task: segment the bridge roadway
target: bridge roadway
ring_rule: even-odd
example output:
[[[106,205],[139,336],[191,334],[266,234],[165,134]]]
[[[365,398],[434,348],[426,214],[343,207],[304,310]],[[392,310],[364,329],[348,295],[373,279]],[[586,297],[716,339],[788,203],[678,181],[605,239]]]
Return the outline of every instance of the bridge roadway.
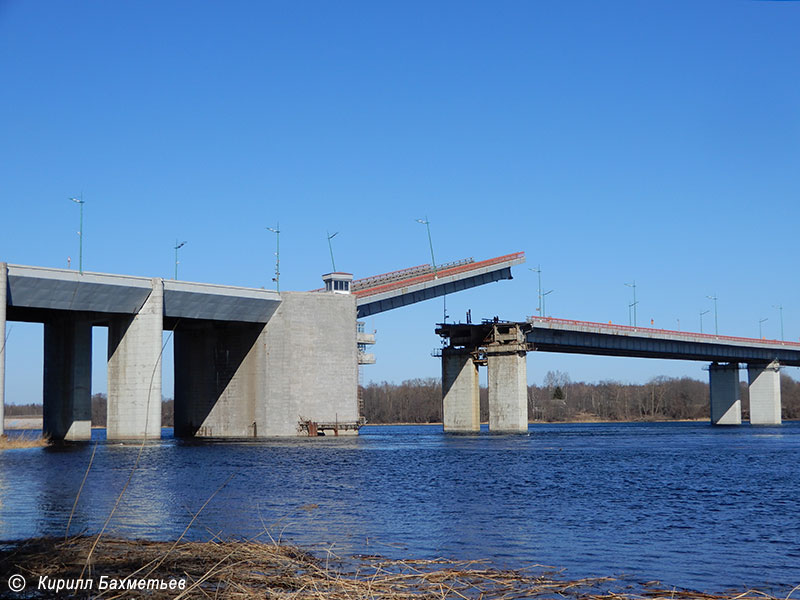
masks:
[[[527,322],[532,328],[525,334],[532,350],[542,351],[632,357],[693,360],[712,362],[767,363],[777,360],[781,365],[800,366],[800,343],[783,341],[716,335],[609,324],[540,317],[529,317]]]
[[[716,425],[737,425],[741,423],[741,405],[739,387],[739,363],[747,364],[751,424],[776,425],[781,423],[780,370],[781,365],[800,366],[800,343],[775,340],[756,339],[530,316],[526,322],[489,321],[478,324],[440,324],[436,331],[448,343],[442,350],[443,400],[445,431],[472,432],[479,430],[477,368],[485,364],[488,369],[490,429],[502,432],[527,432],[527,406],[526,355],[529,351],[705,361],[709,362],[711,422]]]
[[[22,321],[44,323],[44,359],[43,392],[45,432],[55,439],[84,440],[91,437],[91,384],[92,326],[108,326],[108,439],[140,439],[160,436],[161,356],[164,330],[174,336],[175,399],[175,431],[178,436],[221,437],[257,437],[297,435],[303,425],[329,423],[336,434],[357,431],[361,420],[358,403],[358,356],[356,318],[498,280],[511,278],[511,266],[524,262],[524,252],[482,261],[468,259],[436,268],[426,265],[352,282],[351,274],[333,273],[323,276],[327,288],[313,292],[288,292],[99,273],[0,263],[0,416],[0,435],[3,423],[6,321]]]
[[[511,267],[525,262],[524,251],[477,262],[470,259],[442,265],[434,271],[431,266],[426,265],[373,277],[353,281],[353,294],[357,296],[358,317],[363,318],[370,315],[485,284],[505,279],[512,279]]]

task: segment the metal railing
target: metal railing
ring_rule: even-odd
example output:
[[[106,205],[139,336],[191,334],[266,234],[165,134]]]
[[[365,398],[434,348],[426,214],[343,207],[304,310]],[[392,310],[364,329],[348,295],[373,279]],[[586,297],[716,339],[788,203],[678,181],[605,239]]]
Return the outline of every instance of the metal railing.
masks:
[[[618,324],[581,321],[549,317],[529,316],[526,321],[533,324],[569,325],[593,331],[604,330],[610,330],[625,334],[634,333],[653,334],[681,338],[689,340],[709,342],[716,341],[726,341],[753,344],[758,343],[764,345],[800,348],[800,343],[796,342],[777,340],[768,340],[764,339],[680,331]]]
[[[356,291],[390,283],[394,281],[400,281],[417,276],[433,273],[433,268],[431,264],[426,264],[387,273],[364,278],[352,281],[351,291]],[[463,265],[473,263],[474,259],[472,257],[442,264],[437,266],[437,273],[444,270]]]
[[[432,271],[426,274],[407,278],[380,285],[361,289],[352,292],[359,297],[369,296],[399,288],[426,282],[438,278],[445,277],[519,259],[524,259],[524,252],[515,253],[482,261],[474,262],[468,262],[458,261],[455,263],[446,263],[437,269],[435,276]]]

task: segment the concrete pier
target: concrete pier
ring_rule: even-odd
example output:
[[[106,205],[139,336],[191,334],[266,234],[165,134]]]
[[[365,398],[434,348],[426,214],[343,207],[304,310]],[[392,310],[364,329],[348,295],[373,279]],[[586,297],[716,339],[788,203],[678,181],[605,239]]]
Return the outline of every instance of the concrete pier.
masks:
[[[479,381],[478,366],[473,358],[472,351],[447,347],[442,349],[442,371],[443,419],[444,431],[450,433],[476,433],[480,431]]]
[[[464,432],[479,432],[479,409],[478,364],[486,364],[488,373],[489,430],[493,433],[528,433],[527,371],[526,356],[529,347],[525,337],[529,328],[527,324],[495,320],[476,324],[440,324],[437,333],[447,340],[448,345],[442,349],[443,415],[445,431]]]
[[[5,366],[6,344],[6,325],[7,303],[7,276],[8,272],[7,263],[0,261],[0,435],[4,435],[4,414],[5,392]]]
[[[346,293],[314,293],[282,292],[280,305],[267,324],[185,319],[176,324],[174,342],[175,364],[175,431],[177,436],[258,438],[301,434],[302,425],[337,435],[357,432],[358,414],[358,350],[356,342],[355,297]]]
[[[259,432],[255,416],[256,399],[266,399],[266,362],[263,324],[211,322],[180,323],[174,334],[175,419],[175,435],[179,437],[258,437]]]
[[[489,431],[493,433],[528,433],[526,352],[523,345],[513,345],[489,346],[486,351],[488,374]]]
[[[750,401],[750,423],[756,425],[778,425],[782,424],[781,410],[780,365],[776,360],[768,364],[748,364],[749,395]]]
[[[739,369],[737,363],[725,364],[712,363],[709,367],[710,391],[710,413],[711,423],[715,425],[741,425],[741,406],[739,380]]]
[[[69,314],[65,312],[54,316],[44,324],[43,424],[43,433],[53,440],[91,440],[91,389],[92,325],[89,315],[74,312]]]
[[[264,339],[266,350],[266,383],[268,392],[265,399],[257,403],[255,416],[260,436],[281,436],[297,434],[300,422],[310,421],[322,426],[326,424],[336,429],[335,434],[356,433],[357,429],[344,429],[344,425],[358,423],[358,358],[356,322],[356,298],[350,294],[333,292],[323,293],[282,292],[280,305],[265,328]]]
[[[108,400],[107,439],[126,439],[159,438],[161,434],[161,400],[162,378],[161,366],[163,310],[164,292],[162,279],[155,277],[152,281],[152,290],[137,314],[113,316],[109,322],[108,347]]]

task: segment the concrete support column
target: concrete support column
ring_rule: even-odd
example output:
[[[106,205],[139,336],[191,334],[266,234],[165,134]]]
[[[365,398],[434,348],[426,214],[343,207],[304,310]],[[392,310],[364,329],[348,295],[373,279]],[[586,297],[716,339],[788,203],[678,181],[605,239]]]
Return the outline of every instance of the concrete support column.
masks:
[[[48,320],[44,325],[43,428],[43,433],[53,440],[91,440],[91,368],[92,346],[92,325],[90,320],[80,313],[67,313]]]
[[[161,434],[161,407],[162,379],[161,364],[163,313],[163,280],[155,277],[152,281],[152,291],[137,314],[112,317],[109,325],[108,346],[108,400],[107,439],[126,439],[159,438]]]
[[[266,397],[266,369],[264,324],[214,323],[208,322],[179,327],[174,334],[175,405],[175,436],[180,437],[258,437],[259,433],[255,413],[256,402]]]
[[[443,419],[444,431],[450,433],[476,433],[480,431],[479,387],[478,368],[469,350],[447,347],[442,349],[442,375]]]
[[[5,390],[5,361],[6,339],[6,313],[7,291],[7,263],[3,262],[0,265],[0,435],[4,435],[4,412]]]
[[[713,362],[709,367],[710,389],[710,416],[712,425],[741,425],[741,408],[738,363],[720,365]]]
[[[491,343],[487,349],[489,420],[490,433],[528,433],[526,351],[524,345],[516,344],[495,345]]]
[[[767,365],[748,364],[749,395],[750,401],[750,423],[756,425],[778,425],[782,424],[781,411],[780,364],[776,360]]]

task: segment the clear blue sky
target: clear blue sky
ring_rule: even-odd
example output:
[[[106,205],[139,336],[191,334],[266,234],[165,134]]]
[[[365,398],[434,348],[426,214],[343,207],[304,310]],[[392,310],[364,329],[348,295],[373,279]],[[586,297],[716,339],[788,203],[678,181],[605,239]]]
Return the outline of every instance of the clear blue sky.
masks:
[[[0,261],[66,268],[68,255],[77,263],[79,213],[69,196],[85,194],[84,269],[170,278],[176,238],[189,241],[181,251],[181,279],[259,287],[271,285],[275,236],[264,228],[281,223],[282,290],[313,290],[330,267],[326,231],[340,231],[334,241],[337,267],[359,277],[429,262],[427,236],[416,218],[430,219],[437,262],[526,251],[529,263],[515,269],[515,278],[448,297],[450,315],[520,319],[536,310],[536,276],[527,268],[541,264],[549,314],[557,317],[627,323],[631,289],[623,283],[636,280],[639,321],[667,328],[699,329],[699,312],[713,307],[706,295],[718,294],[720,334],[757,336],[761,317],[766,337],[780,337],[778,304],[783,304],[786,338],[800,338],[797,265],[800,174],[800,2],[731,0],[455,2],[0,2]],[[433,330],[443,311],[440,299],[369,318],[367,326],[378,330],[377,365],[364,369],[367,382],[439,375]],[[574,380],[644,381],[659,374],[705,378],[699,363],[547,355],[529,357],[529,380],[540,383],[548,369],[567,371]],[[7,402],[37,401],[41,394],[41,325],[8,324]],[[95,391],[105,390],[103,346],[95,348]],[[165,369],[165,393],[171,394],[170,362]],[[713,312],[704,317],[706,331],[713,326]]]

